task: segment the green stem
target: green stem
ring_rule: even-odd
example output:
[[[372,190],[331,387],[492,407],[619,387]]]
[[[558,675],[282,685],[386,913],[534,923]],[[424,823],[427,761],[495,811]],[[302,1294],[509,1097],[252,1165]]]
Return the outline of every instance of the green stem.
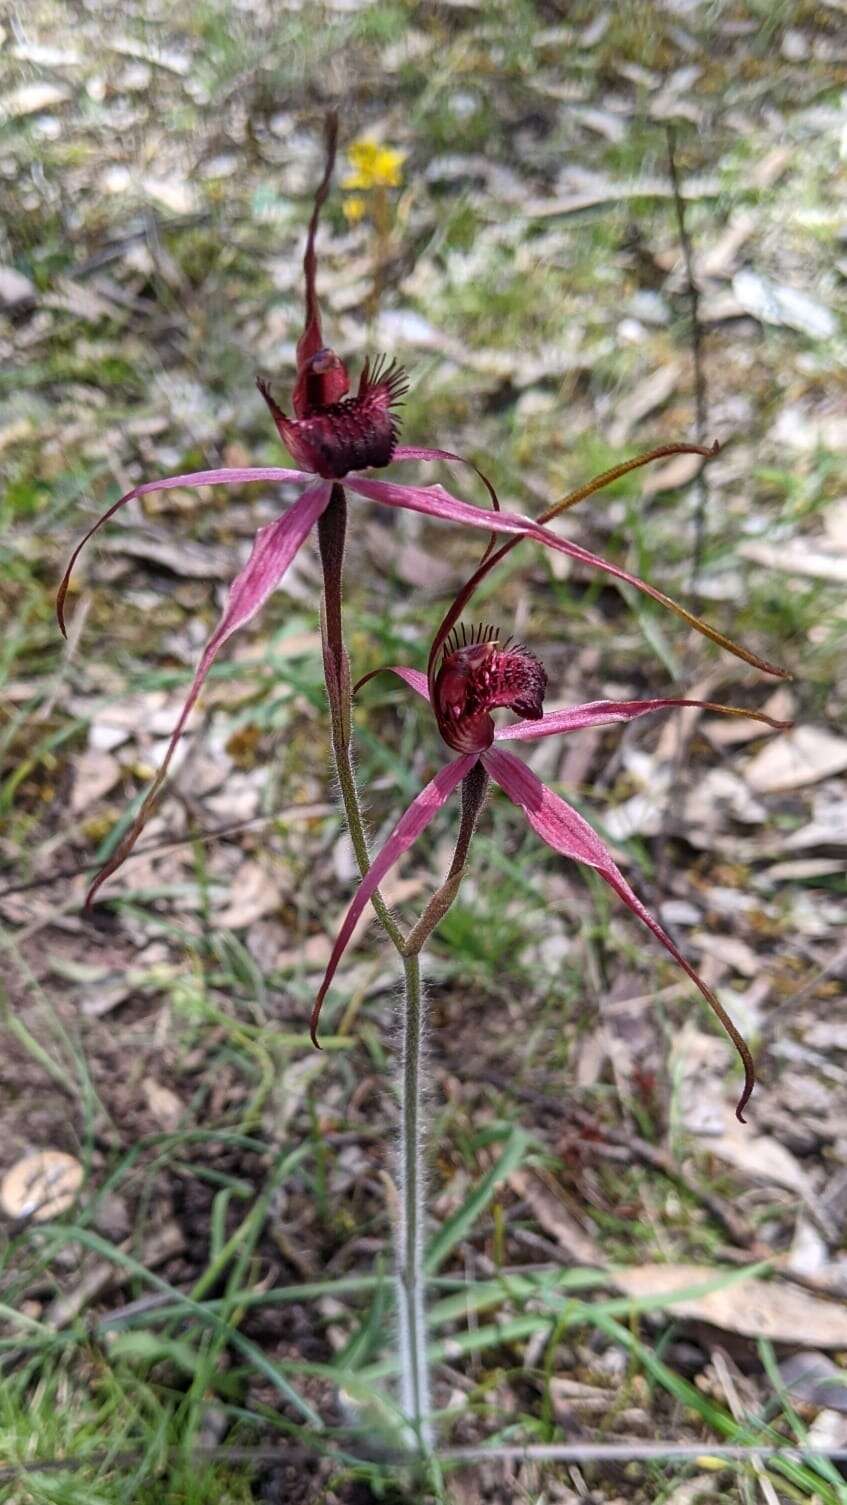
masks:
[[[400,1091],[400,1192],[396,1239],[401,1405],[413,1428],[416,1451],[428,1451],[432,1441],[424,1316],[422,1147],[420,1142],[422,1013],[419,956],[405,956],[405,937],[377,891],[371,898],[380,921],[403,960],[405,979],[405,1000]],[[351,753],[351,684],[342,628],[342,582],[346,521],[346,499],[342,486],[335,485],[329,506],[319,521],[319,543],[324,575],[322,630],[324,665],[331,717],[332,746],[340,793],[358,866],[363,877],[369,869],[370,859]]]
[[[424,1016],[418,953],[404,958],[405,989],[402,1033],[399,1206],[397,1237],[398,1274],[397,1279],[401,1373],[401,1404],[414,1429],[416,1443],[422,1452],[430,1449],[433,1437],[426,1344],[425,1285],[423,1263],[425,1185],[423,1173],[422,1096]]]
[[[414,1448],[422,1455],[431,1454],[433,1435],[425,1321],[423,1125],[424,1012],[420,967],[420,949],[453,901],[463,877],[469,844],[486,792],[487,778],[480,764],[463,780],[461,825],[451,870],[407,940],[378,891],[371,896],[375,911],[403,961],[405,979],[400,1083],[399,1205],[396,1234],[397,1280],[401,1405],[413,1431]],[[351,751],[351,683],[342,625],[342,585],[347,507],[344,489],[337,483],[318,527],[324,582],[322,621],[323,658],[331,718],[332,746],[339,788],[357,864],[363,878],[370,868],[370,858]]]
[[[446,878],[429,902],[422,916],[409,933],[405,942],[405,956],[419,954],[425,942],[444,916],[456,898],[464,876],[469,847],[488,789],[488,777],[481,763],[477,763],[466,776],[462,783],[462,818],[454,855]]]

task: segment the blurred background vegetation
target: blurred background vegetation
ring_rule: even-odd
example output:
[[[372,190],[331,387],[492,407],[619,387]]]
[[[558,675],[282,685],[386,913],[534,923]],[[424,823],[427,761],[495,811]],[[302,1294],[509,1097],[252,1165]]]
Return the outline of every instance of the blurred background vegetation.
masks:
[[[594,472],[653,445],[698,436],[695,342],[701,344],[700,425],[725,447],[702,475],[686,458],[636,473],[561,521],[569,536],[644,575],[797,677],[777,689],[632,593],[521,545],[479,594],[477,611],[530,644],[550,673],[549,702],[687,692],[797,718],[790,736],[688,715],[541,745],[529,761],[599,826],[634,885],[709,979],[755,1046],[761,1076],[745,1138],[731,1120],[740,1078],[697,995],[601,886],[544,850],[504,799],[493,798],[475,842],[473,872],[431,946],[433,1328],[445,1461],[430,1497],[459,1501],[845,1501],[836,1463],[719,1463],[708,1443],[847,1445],[843,1375],[847,1197],[844,802],[845,372],[847,12],[842,0],[624,0],[619,4],[216,0],[28,2],[0,21],[0,611],[0,932],[5,1040],[0,1086],[0,1170],[37,1151],[61,1152],[82,1168],[82,1187],[56,1218],[21,1217],[3,1183],[0,1501],[188,1502],[421,1500],[421,1489],[362,1448],[390,1366],[391,1063],[396,971],[376,929],[368,929],[330,994],[320,1057],[304,1025],[355,870],[330,783],[314,545],[213,672],[162,809],[90,922],[79,915],[87,870],[110,853],[142,797],[235,569],[288,494],[266,486],[160,493],[131,506],[100,537],[77,574],[69,644],[59,638],[52,601],[71,543],[122,490],[160,474],[219,465],[286,463],[253,379],[261,367],[287,392],[302,318],[301,255],[327,107],[340,110],[342,158],[319,238],[325,334],[356,371],[367,352],[395,355],[410,372],[403,440],[455,449],[486,469],[506,506],[534,515]],[[352,502],[348,610],[354,675],[393,661],[423,666],[434,626],[481,550],[458,531]],[[434,729],[407,694],[377,679],[356,711],[359,772],[377,838],[442,758]],[[388,892],[414,918],[449,860],[453,827],[445,812]],[[580,1444],[600,1459],[459,1458],[459,1447]],[[603,1459],[602,1449],[663,1440],[692,1446],[690,1460]],[[696,326],[669,166],[670,127],[693,260]],[[463,474],[402,470],[485,502]],[[732,1280],[758,1260],[755,1297]]]

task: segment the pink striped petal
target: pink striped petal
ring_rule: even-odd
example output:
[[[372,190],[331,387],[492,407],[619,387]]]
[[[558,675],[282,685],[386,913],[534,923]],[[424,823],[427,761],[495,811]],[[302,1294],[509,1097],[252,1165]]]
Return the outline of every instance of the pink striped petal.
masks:
[[[381,673],[394,673],[406,682],[411,688],[428,701],[430,700],[427,675],[420,671],[402,666],[383,666],[373,670],[360,678],[352,688],[354,697],[364,685]]]
[[[418,460],[433,461],[437,460],[456,461],[465,464],[473,464],[457,454],[442,449],[413,446],[397,446],[393,452],[392,461]]]
[[[399,677],[417,693],[429,702],[429,692],[427,674],[424,672],[403,666],[386,666],[386,672],[394,673]]]
[[[491,482],[475,463],[458,454],[441,449],[412,446],[396,446],[392,453],[391,462],[410,460],[439,461],[456,462],[471,468],[482,481],[488,491],[494,510],[500,511],[499,499]]]
[[[766,673],[782,678],[788,677],[784,671],[738,645],[652,585],[611,562],[565,539],[543,526],[517,514],[499,511],[493,514],[455,498],[440,486],[426,488],[405,486],[382,480],[369,480],[354,473],[346,478],[346,484],[352,491],[388,506],[418,511],[437,518],[456,522],[492,533],[502,533],[528,537],[636,588],[672,611],[689,625],[709,638],[718,645]]]
[[[658,710],[682,707],[694,707],[704,710],[761,721],[778,730],[787,729],[792,723],[776,720],[763,713],[698,700],[679,698],[661,698],[656,699],[625,701],[601,700],[565,708],[547,713],[538,720],[523,720],[495,729],[495,740],[533,740],[556,734],[628,721]]]
[[[240,467],[194,472],[163,478],[134,487],[106,510],[88,531],[74,549],[57,594],[56,608],[60,629],[65,636],[64,604],[74,564],[85,544],[116,512],[133,499],[155,492],[186,486],[237,484],[253,481],[311,481],[315,478],[309,473],[275,467]]]
[[[350,489],[368,498],[390,506],[419,511],[428,515],[486,530],[491,534],[504,533],[517,537],[529,537],[590,567],[598,569],[636,588],[675,614],[690,627],[730,653],[766,673],[781,679],[790,679],[792,675],[738,644],[688,610],[661,590],[611,562],[559,536],[540,524],[517,514],[498,512],[495,517],[452,496],[439,485],[427,488],[402,486],[390,482],[369,480],[352,474],[346,482]],[[473,577],[468,581],[443,622],[431,649],[430,664],[462,608],[479,582],[505,550],[501,548],[492,561],[490,545]]]
[[[462,756],[443,768],[409,806],[397,824],[360,885],[340,929],[313,1008],[310,1025],[312,1040],[317,1045],[317,1028],[322,1004],[340,960],[347,946],[356,923],[366,904],[385,876],[428,825],[461,781],[478,760],[475,754]]]
[[[714,993],[703,981],[632,890],[607,849],[596,833],[580,814],[544,785],[523,762],[510,753],[492,748],[482,755],[483,766],[509,797],[524,813],[529,823],[543,841],[555,851],[594,868],[638,918],[646,925],[698,988],[728,1033],[742,1060],[745,1072],[745,1084],[736,1112],[740,1121],[755,1082],[754,1068],[748,1048]]]
[[[495,514],[454,497],[440,485],[425,487],[403,485],[391,481],[372,479],[355,472],[345,477],[345,484],[351,491],[388,506],[421,512],[434,517],[489,531],[539,537],[547,543],[543,527],[515,514],[499,512]],[[563,543],[555,533],[549,533],[549,541],[559,548]]]
[[[85,899],[89,906],[102,884],[122,865],[148,820],[157,799],[178,742],[216,656],[228,639],[257,613],[278,585],[309,532],[328,504],[332,490],[330,482],[323,482],[307,490],[282,517],[258,531],[249,560],[233,582],[223,615],[202,654],[187,697],[171,737],[163,762],[132,826],[92,884]]]

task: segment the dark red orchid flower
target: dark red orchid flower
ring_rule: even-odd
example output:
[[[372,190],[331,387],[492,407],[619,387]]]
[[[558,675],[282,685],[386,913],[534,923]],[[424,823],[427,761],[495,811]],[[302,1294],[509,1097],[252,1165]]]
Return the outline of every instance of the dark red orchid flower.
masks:
[[[320,210],[328,194],[336,152],[337,122],[333,116],[327,122],[325,171],[315,198],[304,255],[306,323],[297,348],[297,376],[292,396],[293,418],[279,408],[265,380],[258,382],[282,438],[302,468],[244,467],[200,471],[161,478],[132,488],[101,515],[73,551],[57,595],[59,628],[65,633],[64,609],[71,573],[82,548],[107,520],[134,498],[177,487],[270,482],[302,482],[304,493],[281,517],[259,530],[248,562],[234,579],[222,617],[206,644],[160,768],[132,826],[88,890],[88,905],[102,884],[124,862],[153,810],[178,742],[216,656],[230,637],[254,617],[283,579],[289,565],[330,502],[334,484],[342,480],[348,490],[390,508],[407,509],[488,532],[511,535],[510,544],[526,536],[636,587],[666,606],[713,641],[766,672],[781,675],[782,671],[740,648],[651,585],[525,517],[500,511],[494,488],[471,461],[444,449],[399,446],[397,405],[406,389],[406,377],[397,364],[367,360],[352,397],[346,363],[324,344],[317,298],[315,241]],[[366,470],[408,460],[448,460],[470,465],[487,488],[495,512],[461,501],[439,485],[411,486],[367,476]],[[580,490],[585,496],[619,474],[667,454],[691,451],[707,455],[713,452],[698,446],[670,445],[633,459]]]
[[[712,990],[707,986],[632,889],[596,832],[574,808],[541,782],[523,761],[496,745],[509,740],[525,741],[631,720],[657,710],[688,706],[758,720],[781,730],[790,725],[759,713],[686,698],[665,698],[625,701],[602,700],[542,713],[548,677],[539,661],[523,645],[501,642],[495,629],[482,627],[471,632],[454,628],[444,642],[440,662],[430,661],[430,674],[403,666],[390,669],[431,704],[442,739],[458,756],[437,774],[403,814],[360,885],[339,932],[312,1012],[311,1029],[314,1042],[322,1003],[363,908],[386,875],[478,763],[524,814],[532,829],[557,853],[594,868],[691,978],[721,1022],[741,1056],[745,1073],[744,1088],[736,1111],[740,1121],[755,1081],[750,1051]],[[522,717],[510,725],[496,726],[491,711],[504,706]]]

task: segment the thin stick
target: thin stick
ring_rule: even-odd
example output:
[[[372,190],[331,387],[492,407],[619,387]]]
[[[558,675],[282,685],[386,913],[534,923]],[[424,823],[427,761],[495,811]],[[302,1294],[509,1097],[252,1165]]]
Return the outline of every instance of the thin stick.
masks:
[[[836,1460],[847,1460],[847,1449],[802,1448],[792,1445],[772,1446],[713,1445],[708,1442],[697,1444],[665,1444],[631,1443],[609,1444],[587,1442],[583,1444],[474,1447],[447,1449],[438,1454],[442,1462],[498,1460],[507,1461],[535,1460],[540,1461],[589,1462],[677,1459],[691,1461],[721,1459],[749,1462],[772,1459],[814,1463],[816,1459],[826,1458]]]
[[[675,132],[672,123],[666,123],[666,130],[669,166],[678,231],[683,255],[691,315],[691,344],[694,378],[696,421],[696,436],[698,444],[705,444],[708,420],[708,400],[702,349],[702,328],[699,316],[699,291],[696,282],[692,241],[687,228],[684,204],[677,167]],[[696,591],[697,581],[702,564],[705,541],[705,531],[708,506],[708,486],[705,467],[701,467],[696,477],[695,534],[691,576],[691,590]]]

